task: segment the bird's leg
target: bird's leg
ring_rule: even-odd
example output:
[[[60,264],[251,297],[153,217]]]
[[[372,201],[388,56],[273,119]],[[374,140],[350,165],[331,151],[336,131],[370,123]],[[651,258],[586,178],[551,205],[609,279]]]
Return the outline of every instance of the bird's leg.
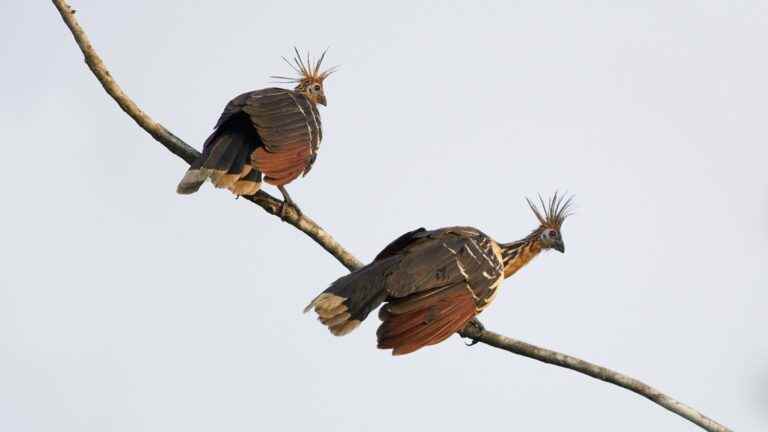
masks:
[[[485,328],[481,322],[475,317],[468,321],[464,328],[459,333],[461,337],[466,338],[471,338],[471,334],[485,331]],[[478,343],[480,341],[473,339],[468,343],[464,342],[466,346],[472,346]]]
[[[298,215],[298,216],[302,216],[302,212],[298,206],[291,198],[284,186],[280,185],[278,188],[284,198],[279,211],[281,219],[285,220],[286,214],[286,206],[288,205],[294,208]]]

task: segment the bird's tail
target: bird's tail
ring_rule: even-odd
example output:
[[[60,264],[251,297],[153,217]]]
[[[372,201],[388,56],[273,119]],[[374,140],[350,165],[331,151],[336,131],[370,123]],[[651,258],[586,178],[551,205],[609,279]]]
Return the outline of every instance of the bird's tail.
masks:
[[[227,128],[223,130],[217,130],[206,140],[203,153],[199,159],[193,163],[177,186],[177,194],[190,194],[196,192],[209,177],[217,188],[227,188],[237,195],[251,195],[257,192],[261,187],[262,175],[260,171],[254,169],[250,164],[250,156],[253,150],[248,133],[236,128]]]
[[[362,268],[340,278],[314,299],[310,303],[304,310],[305,313],[313,309],[317,313],[319,321],[330,329],[332,334],[339,336],[345,335],[358,327],[363,320],[386,299],[386,275],[396,261],[398,257],[390,257],[385,259],[375,261]]]

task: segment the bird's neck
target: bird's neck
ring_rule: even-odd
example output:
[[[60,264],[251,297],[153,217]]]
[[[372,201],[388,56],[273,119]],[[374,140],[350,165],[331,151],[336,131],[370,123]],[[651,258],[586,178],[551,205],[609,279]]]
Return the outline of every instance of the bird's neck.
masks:
[[[316,106],[317,102],[312,96],[308,90],[307,92],[306,84],[300,84],[294,88],[294,92],[295,92],[305,97],[311,104]]]
[[[520,240],[513,242],[500,244],[504,270],[504,277],[508,278],[528,263],[541,252],[542,249],[539,238],[541,232],[537,229],[528,236]]]

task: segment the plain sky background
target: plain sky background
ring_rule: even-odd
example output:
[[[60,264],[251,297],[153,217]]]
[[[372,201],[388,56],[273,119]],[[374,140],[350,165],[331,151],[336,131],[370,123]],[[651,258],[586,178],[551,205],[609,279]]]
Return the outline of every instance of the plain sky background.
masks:
[[[768,97],[768,3],[763,1],[619,2],[500,2],[108,1],[73,1],[77,16],[118,82],[147,113],[199,149],[227,100],[242,92],[270,85],[268,75],[290,73],[280,58],[296,46],[317,52],[330,45],[326,64],[343,66],[326,84],[329,106],[321,110],[326,134],[317,163],[309,176],[288,187],[302,208],[364,262],[397,235],[419,226],[473,225],[502,241],[518,240],[537,225],[523,198],[565,189],[577,195],[577,213],[564,226],[567,254],[546,253],[504,284],[501,294],[481,318],[489,329],[590,360],[640,378],[739,431],[768,430],[768,167],[766,104]],[[50,1],[3,1],[0,7],[0,117],[3,173],[0,185],[0,431],[234,431],[553,430],[696,431],[695,426],[632,393],[576,373],[480,345],[468,349],[457,336],[412,355],[394,358],[375,348],[376,315],[349,336],[336,339],[301,309],[346,269],[298,231],[244,201],[207,186],[194,196],[176,196],[175,188],[186,167],[125,116],[88,71],[71,36]]]

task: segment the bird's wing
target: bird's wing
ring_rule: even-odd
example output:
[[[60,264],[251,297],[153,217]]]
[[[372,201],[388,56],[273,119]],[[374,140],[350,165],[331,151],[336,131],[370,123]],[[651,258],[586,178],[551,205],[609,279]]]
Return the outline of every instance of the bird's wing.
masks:
[[[322,138],[321,121],[317,107],[301,94],[290,90],[276,88],[269,88],[249,93],[243,100],[230,102],[235,110],[240,103],[240,110],[248,114],[264,145],[256,149],[252,155],[252,164],[266,176],[266,181],[278,185],[286,184],[308,170],[316,157],[316,153]]]
[[[427,232],[425,228],[422,227],[404,234],[399,237],[386,246],[374,259],[374,261],[380,260],[392,256],[396,255],[415,241]]]
[[[440,342],[460,329],[492,300],[503,278],[503,270],[499,248],[488,236],[474,228],[456,227],[438,230],[409,233],[410,242],[394,254],[400,255],[400,261],[387,278],[386,287],[389,296],[387,303],[380,311],[380,317],[383,321],[377,333],[380,348],[393,348],[393,354],[404,354]]]
[[[234,116],[236,114],[243,112],[243,108],[246,104],[247,101],[250,96],[259,92],[260,91],[251,91],[239,95],[228,102],[219,118],[215,124],[214,129],[218,129]]]

